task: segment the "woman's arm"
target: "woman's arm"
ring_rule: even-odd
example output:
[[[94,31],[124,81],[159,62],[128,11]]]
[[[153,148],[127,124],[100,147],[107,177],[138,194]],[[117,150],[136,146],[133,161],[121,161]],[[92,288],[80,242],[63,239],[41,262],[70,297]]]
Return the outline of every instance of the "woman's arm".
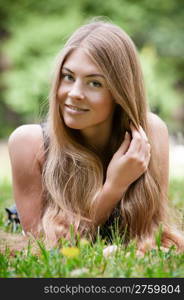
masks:
[[[13,191],[14,197],[16,204],[21,224],[25,233],[30,232],[34,234],[36,233],[38,224],[40,220],[41,215],[42,195],[42,187],[41,166],[42,158],[41,151],[43,154],[42,146],[43,140],[41,128],[39,125],[23,125],[16,129],[10,136],[8,145],[12,171]]]
[[[93,215],[94,223],[97,225],[104,223],[111,213],[113,209],[122,198],[128,187],[132,183],[142,175],[146,170],[148,166],[150,158],[150,144],[149,144],[145,133],[141,127],[137,130],[132,124],[130,126],[132,133],[132,140],[129,134],[125,135],[125,138],[119,149],[117,151],[112,158],[107,169],[106,180],[103,186],[102,190],[97,197],[93,209]]]
[[[94,223],[97,225],[103,224],[107,219],[119,201],[121,200],[129,185],[143,174],[147,169],[149,162],[149,154],[150,148],[147,143],[145,134],[141,131],[140,133],[134,129],[132,130],[133,138],[130,142],[130,137],[124,140],[119,150],[116,152],[111,161],[107,171],[107,177],[101,192],[96,199],[94,210]],[[164,195],[167,195],[168,191],[169,163],[169,140],[167,127],[163,121],[156,115],[152,113],[149,113],[148,117],[149,135],[155,148],[156,155],[155,157],[159,172],[159,181]]]

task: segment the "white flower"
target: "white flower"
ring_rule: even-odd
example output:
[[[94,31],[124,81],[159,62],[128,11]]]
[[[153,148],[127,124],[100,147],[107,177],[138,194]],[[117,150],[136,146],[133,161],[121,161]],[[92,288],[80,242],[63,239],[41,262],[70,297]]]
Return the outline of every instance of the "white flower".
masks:
[[[113,245],[109,246],[103,249],[103,256],[107,258],[108,257],[116,253],[116,252],[118,248],[116,245]]]
[[[90,271],[86,268],[82,268],[80,269],[76,269],[72,271],[71,271],[70,275],[73,276],[79,276],[85,273],[88,273]]]

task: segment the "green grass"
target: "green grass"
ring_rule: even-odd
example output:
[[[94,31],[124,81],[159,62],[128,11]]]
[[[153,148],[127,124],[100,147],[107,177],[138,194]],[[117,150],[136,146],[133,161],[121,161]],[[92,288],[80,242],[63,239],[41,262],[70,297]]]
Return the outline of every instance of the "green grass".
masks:
[[[28,251],[16,252],[12,255],[8,249],[5,254],[0,254],[0,277],[42,277],[46,278],[51,277],[94,277],[120,277],[124,278],[139,277],[183,277],[184,273],[184,254],[177,255],[172,247],[167,253],[157,249],[157,250],[148,251],[144,257],[140,257],[136,256],[135,246],[131,243],[127,249],[124,248],[119,245],[119,249],[115,254],[110,257],[106,258],[103,255],[104,243],[100,239],[98,242],[93,245],[88,245],[78,246],[79,254],[77,257],[69,258],[62,254],[59,248],[55,248],[49,251],[45,249],[43,245],[40,248],[40,255],[33,255],[30,248]]]
[[[76,244],[74,240],[72,246],[69,242],[63,239],[60,242],[59,246],[47,251],[43,243],[38,242],[38,252],[36,255],[31,245],[27,246],[25,250],[17,251],[12,251],[7,248],[4,252],[0,253],[0,277],[30,277],[34,278],[43,277],[45,278],[50,277],[54,278],[57,277],[89,277],[94,278],[101,277],[120,277],[125,278],[140,277],[162,277],[166,278],[184,277],[184,253],[178,254],[172,246],[167,253],[162,251],[159,246],[159,238],[157,235],[157,248],[147,252],[144,256],[140,256],[136,255],[136,248],[133,242],[129,244],[126,249],[122,244],[121,239],[115,232],[113,243],[117,245],[118,249],[116,253],[108,257],[104,257],[103,250],[107,245],[99,236],[96,242],[92,244],[80,241]],[[0,231],[9,232],[13,230],[6,223],[6,215],[3,208],[12,204],[12,190],[9,182],[3,182],[0,186]],[[184,190],[184,180],[171,180],[169,192],[169,199],[176,208],[183,212]],[[77,247],[78,253],[75,257],[70,257],[62,252],[63,247]],[[20,227],[17,232],[20,232]]]
[[[184,178],[179,179],[175,178],[170,181],[169,190],[169,199],[172,204],[179,209],[183,209],[184,211]]]

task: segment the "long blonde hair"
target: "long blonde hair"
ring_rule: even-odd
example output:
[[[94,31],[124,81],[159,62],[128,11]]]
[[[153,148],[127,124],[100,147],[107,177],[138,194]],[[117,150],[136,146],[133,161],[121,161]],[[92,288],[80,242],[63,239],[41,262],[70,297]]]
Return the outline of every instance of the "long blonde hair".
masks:
[[[47,125],[47,137],[49,141],[49,145],[43,170],[44,201],[42,223],[42,229],[48,241],[57,242],[60,237],[69,236],[70,226],[72,224],[75,232],[84,235],[94,236],[96,231],[93,223],[92,212],[97,196],[102,189],[106,171],[109,161],[122,142],[122,138],[126,130],[130,131],[129,120],[138,128],[140,124],[145,131],[152,146],[152,153],[150,163],[147,171],[131,185],[121,201],[121,210],[122,220],[121,229],[122,235],[126,227],[126,240],[135,239],[141,241],[145,238],[153,236],[159,225],[163,224],[163,243],[168,244],[168,240],[178,245],[178,241],[174,238],[169,229],[167,218],[167,195],[164,195],[160,185],[160,174],[156,167],[156,152],[148,128],[147,115],[148,111],[142,74],[135,46],[131,39],[121,28],[108,22],[100,21],[94,21],[79,28],[70,38],[62,51],[58,56],[58,61],[51,89]],[[66,127],[61,114],[57,94],[61,78],[61,70],[64,62],[70,53],[80,47],[85,51],[104,74],[109,89],[116,103],[113,121],[112,132],[108,147],[108,153],[102,155],[83,141],[79,132]]]

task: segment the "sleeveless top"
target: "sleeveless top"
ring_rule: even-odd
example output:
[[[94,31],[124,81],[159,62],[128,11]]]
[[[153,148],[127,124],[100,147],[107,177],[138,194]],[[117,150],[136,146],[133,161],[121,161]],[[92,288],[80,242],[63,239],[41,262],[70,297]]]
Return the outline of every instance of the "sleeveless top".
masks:
[[[109,241],[113,240],[112,239],[114,234],[112,233],[117,231],[117,228],[120,228],[122,224],[122,219],[120,207],[120,202],[122,201],[119,201],[119,202],[112,212],[108,219],[107,220],[104,224],[100,226],[99,231],[100,237]],[[47,152],[49,148],[49,139],[47,138],[45,125],[47,124],[43,123],[40,123],[42,130],[44,146],[44,148]]]

